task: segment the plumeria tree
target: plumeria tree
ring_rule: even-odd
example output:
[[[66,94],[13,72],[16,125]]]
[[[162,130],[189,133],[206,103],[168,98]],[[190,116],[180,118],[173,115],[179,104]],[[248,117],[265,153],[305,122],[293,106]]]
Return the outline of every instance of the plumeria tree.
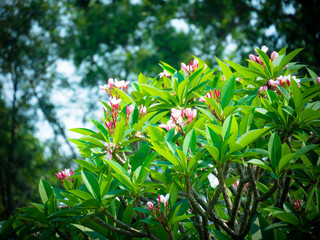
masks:
[[[73,170],[66,169],[56,174],[62,185],[52,186],[40,179],[39,190],[42,203],[33,203],[28,207],[18,209],[18,213],[6,222],[2,222],[1,237],[20,237],[54,239],[122,239],[126,238],[163,239],[283,239],[291,237],[313,239],[319,238],[320,204],[319,128],[320,124],[320,78],[307,67],[308,75],[297,75],[298,71],[306,66],[291,61],[302,49],[287,53],[285,48],[268,56],[268,47],[263,47],[249,56],[247,68],[231,61],[216,59],[219,66],[212,69],[196,57],[187,65],[183,63],[178,70],[163,62],[159,63],[164,71],[154,78],[148,78],[140,74],[137,82],[131,84],[123,80],[109,79],[107,84],[99,87],[106,92],[106,98],[101,100],[103,108],[101,121],[91,120],[96,130],[76,128],[70,130],[83,135],[78,139],[70,139],[78,148],[83,159],[74,159],[79,167]]]

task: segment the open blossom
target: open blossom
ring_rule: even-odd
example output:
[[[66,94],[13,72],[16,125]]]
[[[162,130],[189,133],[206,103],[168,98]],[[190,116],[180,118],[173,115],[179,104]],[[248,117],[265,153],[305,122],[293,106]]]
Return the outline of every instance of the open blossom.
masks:
[[[216,188],[219,184],[219,180],[218,179],[214,174],[210,173],[208,176],[209,181],[210,185],[212,188]]]
[[[280,55],[275,51],[273,51],[270,55],[270,57],[271,61],[272,61]]]
[[[159,195],[159,202],[163,203],[166,207],[168,204],[169,197],[169,193],[167,194],[165,195],[167,196]]]
[[[162,72],[158,74],[160,75],[157,76],[161,77],[159,78],[166,77],[168,78],[172,76],[165,70]]]
[[[116,97],[112,97],[110,100],[111,107],[114,109],[119,109],[119,106],[121,102],[121,99],[117,99]]]
[[[60,181],[63,181],[70,177],[74,173],[72,169],[64,169],[66,170],[62,170],[58,173],[55,173],[55,174]]]
[[[143,134],[139,131],[137,131],[135,135],[136,137],[140,138],[144,138],[145,136],[146,135],[141,135]]]
[[[185,73],[189,75],[190,74],[196,70],[199,67],[199,63],[198,59],[194,59],[194,60],[189,62],[191,63],[187,65],[185,63],[181,63],[181,68]]]
[[[163,124],[163,123],[158,126],[165,129],[168,131],[173,128],[175,128],[175,125],[172,120],[170,120],[166,123],[168,124]]]
[[[187,118],[187,123],[188,123],[192,122],[194,118],[195,118],[197,114],[197,110],[196,109],[192,110],[191,108],[187,108],[185,111],[185,115]]]
[[[179,110],[179,109],[172,108],[171,111],[171,116],[175,122],[177,120],[181,117],[183,117],[184,113],[184,110],[183,109]]]

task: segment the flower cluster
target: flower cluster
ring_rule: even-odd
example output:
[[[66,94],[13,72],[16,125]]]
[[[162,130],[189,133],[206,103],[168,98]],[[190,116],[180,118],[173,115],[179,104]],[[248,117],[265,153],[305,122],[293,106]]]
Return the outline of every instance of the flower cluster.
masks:
[[[111,135],[115,134],[114,133],[115,127],[116,129],[116,124],[118,116],[119,108],[121,101],[121,99],[117,99],[116,97],[111,97],[110,101],[110,105],[112,109],[111,112],[111,118],[110,116],[108,112],[107,112],[105,108],[104,109],[107,121],[105,121],[105,124],[108,129],[109,130]]]
[[[255,62],[263,66],[264,67],[265,67],[260,57],[258,56],[256,56],[252,54],[250,54],[249,57],[250,60]],[[272,61],[280,55],[275,51],[273,51],[270,55],[270,57],[271,61]],[[264,52],[267,53],[268,49],[268,47],[264,46],[260,49]],[[255,48],[255,52],[257,53],[257,51]]]
[[[199,63],[198,59],[194,59],[194,60],[189,62],[191,63],[187,65],[185,63],[181,63],[181,68],[185,73],[186,75],[190,75],[192,73],[199,67]]]
[[[114,89],[114,87],[118,89],[122,90],[126,93],[130,82],[129,81],[127,82],[123,80],[119,81],[116,79],[109,78],[108,80],[108,84],[101,86],[98,87],[101,89],[107,91],[107,93],[109,97],[113,95],[112,94]],[[117,94],[116,95],[117,97]]]
[[[286,87],[290,86],[291,82],[291,79],[293,79],[298,85],[300,88],[300,79],[297,79],[296,76],[292,76],[290,75],[284,76],[280,75],[276,80],[272,80],[272,79],[268,81],[268,85],[271,87],[277,88],[277,86]]]
[[[262,86],[260,88],[259,86],[258,95],[259,98],[262,94],[263,96],[264,97],[266,98],[266,94],[265,94],[268,89],[268,87],[266,86]]]
[[[166,228],[166,220],[168,216],[170,211],[169,202],[169,194],[166,194],[166,196],[160,195],[159,193],[158,198],[158,205],[154,204],[150,201],[147,202],[147,208],[152,214],[155,218],[155,220],[159,222]]]
[[[59,171],[61,172],[55,173],[55,174],[58,179],[59,179],[63,184],[64,180],[70,179],[69,177],[74,174],[73,170],[71,169],[67,169],[63,170]]]
[[[299,198],[296,203],[295,201],[292,202],[295,210],[297,212],[301,212],[302,208],[301,200]]]
[[[171,119],[166,123],[168,124],[161,124],[158,126],[165,129],[168,131],[171,129],[176,127],[176,131],[177,130],[183,134],[182,126],[185,126],[187,122],[187,124],[191,123],[197,115],[197,110],[195,109],[188,108],[184,110],[183,107],[180,111],[180,109],[172,108],[171,111]],[[186,123],[183,118],[184,116],[187,118]]]
[[[139,107],[138,105],[139,115],[140,119],[141,118],[145,116],[147,112],[147,110],[146,105],[145,107],[142,103]]]
[[[210,92],[205,95],[205,97],[210,98],[216,100],[219,104],[220,100],[220,90],[215,89],[213,94],[211,89]],[[206,101],[204,97],[200,97],[199,101],[203,102],[207,102]]]

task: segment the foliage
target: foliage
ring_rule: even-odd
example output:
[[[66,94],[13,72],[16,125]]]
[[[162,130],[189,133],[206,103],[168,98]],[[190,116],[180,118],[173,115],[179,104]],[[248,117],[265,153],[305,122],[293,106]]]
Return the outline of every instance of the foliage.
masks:
[[[320,121],[319,108],[320,79],[314,74],[309,78],[295,75],[302,65],[290,62],[302,49],[287,53],[285,48],[267,55],[268,48],[256,49],[256,55],[251,55],[247,68],[228,60],[218,60],[219,68],[210,69],[203,61],[197,58],[188,65],[182,63],[179,71],[162,61],[160,65],[164,71],[160,77],[148,78],[140,74],[138,82],[132,84],[133,92],[127,93],[128,82],[109,79],[108,84],[99,88],[106,90],[110,103],[103,101],[104,112],[101,122],[92,119],[97,131],[77,127],[70,130],[83,135],[78,139],[70,139],[78,148],[83,159],[74,160],[80,167],[74,171],[66,169],[57,174],[63,186],[62,190],[40,179],[39,190],[41,201],[19,209],[20,214],[2,223],[1,236],[21,237],[32,234],[49,239],[77,239],[84,236],[95,239],[147,238],[154,239],[244,239],[283,239],[290,237],[317,239],[320,233],[317,227],[320,221],[319,208],[319,125]]]

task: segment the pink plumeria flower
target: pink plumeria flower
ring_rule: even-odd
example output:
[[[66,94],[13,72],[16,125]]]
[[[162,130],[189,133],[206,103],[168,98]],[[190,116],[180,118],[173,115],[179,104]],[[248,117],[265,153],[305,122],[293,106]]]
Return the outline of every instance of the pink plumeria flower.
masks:
[[[259,86],[258,97],[260,97],[262,93],[267,91],[268,89],[268,87],[266,86],[261,86],[260,88]]]
[[[72,169],[64,169],[66,170],[62,170],[58,173],[55,173],[55,174],[60,181],[64,181],[65,180],[72,175],[74,174],[72,173],[74,173]]]
[[[175,128],[175,125],[172,120],[170,120],[166,123],[168,124],[163,124],[163,123],[158,126],[161,128],[163,128],[167,130],[168,131],[173,128]]]
[[[119,109],[119,106],[121,102],[121,99],[117,99],[116,97],[112,97],[110,100],[111,107],[114,109]]]
[[[169,193],[167,194],[165,195],[167,196],[159,195],[159,202],[163,203],[166,207],[168,205],[169,195],[170,197]]]
[[[141,138],[145,138],[145,135],[141,135],[143,134],[139,131],[137,131],[137,133],[135,135],[136,137]]]
[[[210,173],[207,177],[208,177],[210,185],[212,188],[216,188],[219,184],[219,180],[218,179],[214,174]]]
[[[185,111],[185,116],[187,117],[187,121],[188,123],[192,122],[194,118],[195,118],[197,114],[197,110],[196,109],[192,110],[191,108],[187,108]]]
[[[132,105],[130,105],[126,107],[126,112],[128,118],[129,116],[134,110],[134,106]]]
[[[148,201],[146,205],[147,205],[147,209],[149,210],[153,210],[153,206],[154,207],[152,202],[150,201]]]
[[[109,85],[102,85],[104,86],[100,86],[98,87],[102,90],[108,91],[109,89]]]
[[[268,81],[268,85],[272,87],[276,87],[278,85],[278,81],[275,81],[271,79]]]
[[[179,109],[172,108],[171,111],[171,116],[175,122],[178,118],[183,117],[184,111],[183,109],[179,110]]]
[[[256,56],[252,54],[250,54],[249,57],[250,60],[256,62]]]
[[[275,51],[273,51],[270,55],[270,57],[271,61],[272,61],[280,55]]]
[[[166,77],[168,78],[172,76],[165,70],[162,72],[158,74],[160,75],[157,76],[161,77],[159,78]]]
[[[142,103],[141,106],[138,106],[139,113],[140,117],[142,117],[146,115],[147,111],[147,109],[145,105],[144,107]]]

